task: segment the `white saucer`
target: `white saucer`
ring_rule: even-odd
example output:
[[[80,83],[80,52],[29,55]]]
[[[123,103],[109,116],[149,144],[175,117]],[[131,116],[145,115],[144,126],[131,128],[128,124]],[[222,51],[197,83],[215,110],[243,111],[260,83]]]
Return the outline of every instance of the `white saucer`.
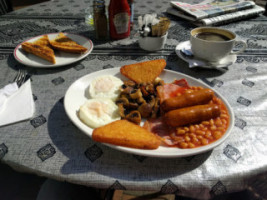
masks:
[[[206,61],[199,59],[195,57],[185,56],[181,53],[181,50],[186,50],[191,51],[191,45],[190,41],[186,41],[180,43],[176,46],[175,51],[178,56],[189,64],[189,68],[198,67],[214,69],[215,68],[220,68],[227,67],[231,65],[236,62],[237,56],[235,55],[229,55],[219,61],[220,62],[214,63],[210,63]]]

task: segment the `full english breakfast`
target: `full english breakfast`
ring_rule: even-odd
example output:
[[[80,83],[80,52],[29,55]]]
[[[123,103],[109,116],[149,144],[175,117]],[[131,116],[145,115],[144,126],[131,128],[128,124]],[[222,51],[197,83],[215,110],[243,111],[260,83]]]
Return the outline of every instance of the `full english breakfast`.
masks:
[[[90,102],[93,98],[93,105],[86,106],[88,102],[79,108],[79,114],[80,119],[89,126],[94,129],[92,135],[93,140],[100,142],[129,147],[133,148],[150,149],[156,149],[159,145],[167,147],[190,148],[194,148],[207,145],[221,138],[226,131],[229,125],[229,114],[227,109],[222,100],[216,95],[212,89],[189,85],[186,79],[174,80],[170,83],[166,83],[163,79],[159,78],[160,74],[166,66],[166,61],[162,59],[149,61],[123,66],[120,69],[121,74],[131,80],[126,80],[122,81],[116,77],[112,76],[106,76],[96,77],[89,86]],[[99,106],[104,97],[113,103],[112,111],[108,111],[107,106]],[[103,116],[107,114],[109,120]],[[93,124],[91,119],[97,120]]]

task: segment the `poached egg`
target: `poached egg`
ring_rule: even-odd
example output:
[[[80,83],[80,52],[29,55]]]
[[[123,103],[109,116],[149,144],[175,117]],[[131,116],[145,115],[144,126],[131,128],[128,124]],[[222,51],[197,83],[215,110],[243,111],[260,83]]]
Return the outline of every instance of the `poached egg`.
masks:
[[[110,99],[89,99],[80,107],[79,112],[79,118],[87,125],[92,128],[96,128],[107,124],[116,120],[120,120],[120,115],[118,110],[118,106],[115,103],[115,102]]]
[[[100,76],[94,79],[91,83],[89,87],[89,93],[90,97],[95,99],[98,98],[108,98],[114,101],[115,101],[117,97],[118,97],[120,92],[119,90],[121,85],[123,85],[123,82],[118,78],[114,76],[110,75],[103,75],[105,76]]]

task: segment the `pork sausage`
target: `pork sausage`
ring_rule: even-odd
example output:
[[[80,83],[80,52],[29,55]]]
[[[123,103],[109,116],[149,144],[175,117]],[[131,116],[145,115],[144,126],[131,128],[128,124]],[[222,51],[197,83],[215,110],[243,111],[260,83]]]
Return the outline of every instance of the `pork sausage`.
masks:
[[[185,93],[180,96],[169,98],[165,100],[161,103],[161,107],[162,111],[167,112],[171,110],[177,109],[180,108],[188,107],[196,105],[200,105],[208,103],[213,97],[214,93],[211,89],[203,89],[201,90],[195,91],[191,93]]]
[[[171,126],[175,127],[182,126],[207,120],[220,116],[220,108],[218,105],[214,104],[208,104],[204,105],[200,105],[189,107],[173,110],[166,113],[165,112],[164,119],[165,123]]]

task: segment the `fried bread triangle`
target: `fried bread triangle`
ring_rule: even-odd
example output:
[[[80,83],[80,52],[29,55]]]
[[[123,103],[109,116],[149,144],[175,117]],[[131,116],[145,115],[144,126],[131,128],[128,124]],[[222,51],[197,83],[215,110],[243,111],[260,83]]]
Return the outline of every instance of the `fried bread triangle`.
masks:
[[[21,44],[23,50],[24,50],[27,52],[37,56],[46,60],[54,64],[56,63],[56,61],[54,51],[51,47],[49,43],[49,40],[47,35],[43,35],[43,36],[34,42],[25,42]]]
[[[64,33],[60,32],[57,37],[53,40],[49,40],[50,45],[55,49],[66,52],[73,53],[83,53],[87,51],[87,48],[83,47],[85,46],[80,45],[65,35]]]

